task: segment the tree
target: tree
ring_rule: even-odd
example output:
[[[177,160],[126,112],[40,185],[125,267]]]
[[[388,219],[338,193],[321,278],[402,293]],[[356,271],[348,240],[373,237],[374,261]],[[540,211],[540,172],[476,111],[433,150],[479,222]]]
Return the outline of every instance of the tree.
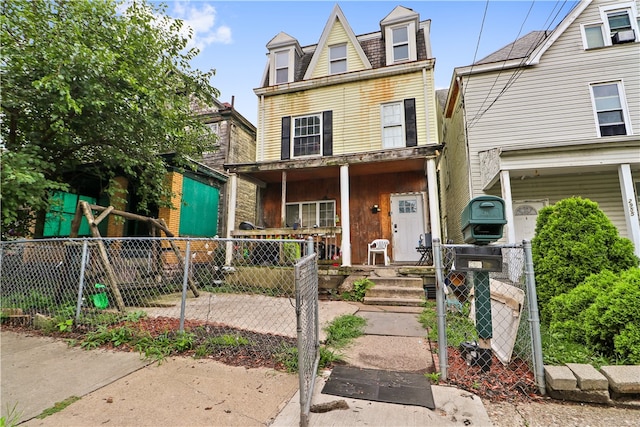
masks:
[[[82,165],[108,184],[118,173],[137,183],[138,210],[145,211],[152,205],[165,206],[169,190],[162,184],[166,170],[165,158],[159,154],[172,153],[175,161],[198,157],[204,151],[211,150],[215,141],[208,129],[192,112],[192,107],[210,104],[219,92],[208,84],[215,71],[203,72],[191,68],[189,62],[199,51],[185,48],[192,34],[182,32],[182,22],[165,16],[165,6],[153,6],[144,1],[100,0],[11,0],[0,4],[2,29],[0,37],[3,59],[0,66],[2,88],[1,115],[2,171],[2,228],[11,227],[26,212],[47,209],[50,191],[66,188],[64,176]],[[107,185],[104,192],[111,194],[116,190]]]
[[[617,273],[638,265],[638,259],[634,254],[633,243],[628,239],[620,237],[616,228],[594,201],[575,197],[562,200],[553,205],[541,209],[537,220],[535,236],[532,240],[532,252],[535,271],[538,299],[544,320],[548,323],[550,316],[546,307],[553,297],[570,291],[591,275],[606,270]]]

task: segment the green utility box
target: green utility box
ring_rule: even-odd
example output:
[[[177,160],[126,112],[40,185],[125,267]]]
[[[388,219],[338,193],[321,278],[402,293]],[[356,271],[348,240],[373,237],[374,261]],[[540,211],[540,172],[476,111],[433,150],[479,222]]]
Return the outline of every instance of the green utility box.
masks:
[[[480,245],[485,245],[502,238],[503,232],[503,226],[507,223],[505,213],[505,205],[504,200],[496,196],[491,196],[487,195],[477,197],[471,200],[464,209],[461,216],[461,227],[465,243]]]

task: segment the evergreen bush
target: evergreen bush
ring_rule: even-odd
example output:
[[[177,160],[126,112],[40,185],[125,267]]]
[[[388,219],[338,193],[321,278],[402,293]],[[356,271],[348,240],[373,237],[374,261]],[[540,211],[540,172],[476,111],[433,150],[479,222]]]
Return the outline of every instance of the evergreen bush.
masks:
[[[604,269],[616,273],[638,265],[638,259],[634,254],[633,243],[628,239],[620,237],[616,228],[595,202],[578,197],[574,197],[562,200],[540,210],[536,226],[536,234],[532,241],[532,249],[539,304],[543,322],[548,324],[550,317],[548,306],[551,299],[556,296],[570,291],[592,274],[600,273]]]
[[[634,268],[615,274],[606,270],[599,274],[593,275],[569,292],[555,297],[549,302],[550,321],[550,332],[576,343],[584,344],[596,353],[623,363],[640,364],[640,268]]]

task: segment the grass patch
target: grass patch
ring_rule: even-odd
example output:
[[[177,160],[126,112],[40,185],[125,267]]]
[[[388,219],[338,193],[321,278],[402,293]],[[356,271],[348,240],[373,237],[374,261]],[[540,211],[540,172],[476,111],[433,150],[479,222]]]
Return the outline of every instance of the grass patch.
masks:
[[[354,315],[343,315],[335,319],[324,329],[327,333],[326,346],[336,349],[344,348],[347,345],[354,339],[362,335],[363,335],[366,322],[364,318]]]
[[[542,327],[541,332],[543,355],[543,362],[547,365],[562,365],[569,363],[591,364],[597,369],[605,365],[615,365],[616,362],[595,352],[591,348],[564,338],[561,334],[551,334]]]
[[[364,301],[364,298],[367,290],[371,288],[375,285],[369,278],[361,278],[363,279],[356,280],[353,284],[353,290],[349,292],[346,292],[341,295],[341,298],[346,301],[356,301],[360,302]]]
[[[13,427],[19,424],[18,422],[22,415],[22,411],[17,410],[17,403],[12,406],[13,407],[6,406],[6,416],[0,417],[0,427]]]
[[[76,396],[72,396],[60,402],[56,402],[53,407],[46,409],[35,418],[39,419],[43,419],[49,416],[59,412],[63,410],[70,405],[77,401],[81,398]]]
[[[446,322],[447,345],[453,347],[459,347],[462,342],[469,341],[473,341],[478,339],[477,331],[473,322],[469,317],[469,302],[463,306],[462,312],[456,313],[447,313]],[[432,301],[427,301],[424,309],[419,317],[419,321],[428,331],[427,336],[429,340],[434,342],[438,340],[437,313],[436,302]]]

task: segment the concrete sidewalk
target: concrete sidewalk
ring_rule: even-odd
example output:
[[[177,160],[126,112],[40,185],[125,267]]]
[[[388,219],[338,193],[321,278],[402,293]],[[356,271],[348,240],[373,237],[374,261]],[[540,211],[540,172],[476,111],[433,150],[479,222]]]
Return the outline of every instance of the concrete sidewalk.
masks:
[[[3,331],[0,336],[2,401],[1,405],[2,415],[6,416],[13,406],[28,426],[144,426],[148,425],[205,426],[299,425],[298,376],[264,368],[252,369],[230,366],[209,360],[197,360],[186,357],[171,358],[161,364],[144,362],[137,353],[115,352],[100,350],[87,351],[69,347],[63,342],[37,336]],[[492,425],[478,396],[454,388],[435,386],[432,389],[436,406],[434,411],[425,408],[352,399],[346,399],[350,409],[310,415],[310,425],[350,426],[358,424],[381,425]],[[378,308],[368,308],[371,312],[364,312],[366,307],[354,305],[353,312],[357,311],[370,322],[365,336],[358,339],[345,353],[345,359],[353,366],[382,369],[426,372],[433,361],[425,337],[426,333],[419,324],[415,313],[396,313]],[[32,418],[56,403],[73,396],[82,398],[62,411],[41,420]],[[318,378],[312,400],[314,404],[336,400],[335,396],[321,395],[324,378]]]

